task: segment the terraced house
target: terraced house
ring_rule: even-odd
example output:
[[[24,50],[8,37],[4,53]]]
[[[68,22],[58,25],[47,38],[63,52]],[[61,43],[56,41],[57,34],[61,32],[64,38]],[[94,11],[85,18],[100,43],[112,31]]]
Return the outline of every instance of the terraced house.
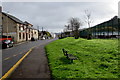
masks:
[[[26,26],[26,35],[25,33],[26,37],[26,41],[31,40],[31,38],[33,35],[33,28],[32,27],[34,26],[26,21],[24,22]]]
[[[2,31],[3,35],[10,36],[12,36],[15,43],[26,41],[31,39],[31,36],[32,38],[34,34],[33,31],[34,30],[33,25],[25,21],[25,22],[22,21],[14,16],[11,15],[6,13],[2,12],[2,29],[3,33]],[[37,32],[36,34],[38,34]]]

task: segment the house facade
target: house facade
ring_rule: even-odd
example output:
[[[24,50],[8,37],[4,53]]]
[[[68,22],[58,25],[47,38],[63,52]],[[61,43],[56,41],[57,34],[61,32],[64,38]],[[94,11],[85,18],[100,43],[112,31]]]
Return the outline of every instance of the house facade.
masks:
[[[31,36],[32,37],[34,33],[33,32],[33,25],[27,22],[24,22],[13,16],[9,14],[2,12],[2,35],[8,36],[12,36],[13,39],[15,43],[17,43],[25,41],[31,40]]]
[[[2,35],[11,36],[12,36],[12,37],[15,43],[16,42],[20,42],[24,40],[23,38],[25,38],[22,36],[22,32],[23,34],[24,32],[23,28],[25,27],[24,22],[23,22],[17,18],[13,16],[6,13],[2,12]],[[20,35],[20,33],[21,33],[21,34]]]
[[[32,40],[31,39],[33,35],[33,25],[31,24],[26,21],[24,22],[26,26],[26,41]]]
[[[17,31],[17,35],[16,33],[17,38],[17,42],[27,41],[26,40],[26,25],[24,24],[18,24]]]
[[[37,40],[39,36],[38,34],[38,30],[33,28],[33,33],[32,38],[33,36],[35,40],[36,39]]]

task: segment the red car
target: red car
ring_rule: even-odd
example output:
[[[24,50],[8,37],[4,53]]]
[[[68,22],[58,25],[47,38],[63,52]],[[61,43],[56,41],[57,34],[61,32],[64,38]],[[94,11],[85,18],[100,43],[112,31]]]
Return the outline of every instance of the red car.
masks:
[[[11,40],[12,42],[12,37],[10,36],[6,36],[2,35],[2,38],[1,36],[0,41],[5,40]]]
[[[0,38],[0,45],[3,47],[1,48],[6,48],[13,47],[13,43],[14,44],[11,36],[2,36],[2,38]]]

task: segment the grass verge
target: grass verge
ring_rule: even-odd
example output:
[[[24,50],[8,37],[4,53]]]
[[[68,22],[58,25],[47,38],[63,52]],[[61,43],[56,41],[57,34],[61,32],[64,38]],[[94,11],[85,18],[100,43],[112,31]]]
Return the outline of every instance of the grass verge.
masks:
[[[88,40],[80,38],[81,39],[75,39],[71,37],[68,38],[60,39],[53,42],[49,44],[45,47],[47,54],[49,62],[50,70],[52,71],[52,75],[53,79],[64,78],[64,79],[69,78],[104,78],[116,78],[120,77],[120,73],[118,71],[118,60],[120,60],[120,58],[118,58],[118,40],[116,39],[96,39]],[[62,48],[64,48],[70,52],[67,53],[70,53],[77,57],[78,59],[73,61],[73,63],[69,63],[71,62],[66,58],[62,52]]]

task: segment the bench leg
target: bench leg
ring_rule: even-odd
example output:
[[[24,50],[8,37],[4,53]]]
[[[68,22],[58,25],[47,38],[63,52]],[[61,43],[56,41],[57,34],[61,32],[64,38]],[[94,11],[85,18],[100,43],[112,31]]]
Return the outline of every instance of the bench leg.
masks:
[[[68,58],[70,57],[66,56],[67,59],[70,59]]]
[[[73,63],[73,59],[70,59],[70,62]]]

